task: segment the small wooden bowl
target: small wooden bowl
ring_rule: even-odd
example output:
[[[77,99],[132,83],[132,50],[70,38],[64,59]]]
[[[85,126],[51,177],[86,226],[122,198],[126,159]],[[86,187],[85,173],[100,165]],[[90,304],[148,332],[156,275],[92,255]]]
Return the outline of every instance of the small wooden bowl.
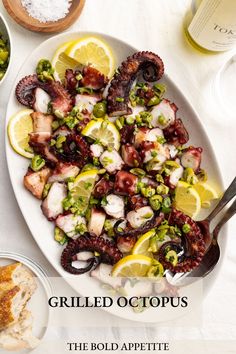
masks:
[[[66,17],[55,22],[42,23],[30,16],[23,6],[21,4],[21,0],[3,0],[3,3],[7,11],[12,18],[20,25],[31,31],[37,32],[50,33],[61,32],[69,27],[77,20],[80,15],[85,4],[85,0],[73,0],[70,8],[69,12]]]

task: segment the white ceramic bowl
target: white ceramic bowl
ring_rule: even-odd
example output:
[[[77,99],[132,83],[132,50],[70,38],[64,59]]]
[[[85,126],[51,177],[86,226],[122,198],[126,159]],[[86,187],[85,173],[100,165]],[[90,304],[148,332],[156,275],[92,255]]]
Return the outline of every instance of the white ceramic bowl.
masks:
[[[6,79],[10,70],[11,63],[12,59],[12,41],[9,27],[5,19],[1,13],[0,14],[0,32],[3,36],[3,38],[8,40],[8,43],[10,51],[10,55],[8,67],[3,78],[0,81],[0,87]]]

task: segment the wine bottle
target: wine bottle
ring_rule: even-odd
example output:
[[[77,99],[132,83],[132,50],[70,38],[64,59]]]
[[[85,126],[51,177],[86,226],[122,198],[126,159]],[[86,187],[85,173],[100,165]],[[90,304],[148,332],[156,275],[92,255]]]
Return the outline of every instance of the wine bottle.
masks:
[[[187,37],[192,45],[201,51],[210,53],[226,51],[232,49],[236,44],[236,0],[193,0],[190,11],[187,13],[185,21],[185,30]]]

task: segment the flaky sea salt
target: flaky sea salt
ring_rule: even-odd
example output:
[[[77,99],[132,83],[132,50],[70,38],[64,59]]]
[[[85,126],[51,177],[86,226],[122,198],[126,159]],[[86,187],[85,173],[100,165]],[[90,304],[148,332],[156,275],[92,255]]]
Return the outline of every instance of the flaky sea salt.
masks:
[[[50,22],[55,22],[63,18],[68,14],[70,7],[72,3],[72,0],[21,0],[21,3],[31,17],[32,17],[43,23]]]

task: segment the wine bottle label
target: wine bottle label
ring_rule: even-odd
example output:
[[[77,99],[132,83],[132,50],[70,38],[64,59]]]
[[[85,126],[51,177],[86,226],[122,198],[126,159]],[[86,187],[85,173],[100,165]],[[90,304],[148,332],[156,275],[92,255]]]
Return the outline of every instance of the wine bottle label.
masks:
[[[188,28],[188,32],[196,43],[205,48],[209,50],[216,51],[223,51],[231,49],[236,43],[236,0],[202,0],[202,1],[193,19]]]

